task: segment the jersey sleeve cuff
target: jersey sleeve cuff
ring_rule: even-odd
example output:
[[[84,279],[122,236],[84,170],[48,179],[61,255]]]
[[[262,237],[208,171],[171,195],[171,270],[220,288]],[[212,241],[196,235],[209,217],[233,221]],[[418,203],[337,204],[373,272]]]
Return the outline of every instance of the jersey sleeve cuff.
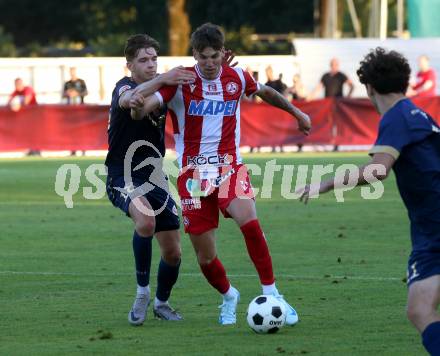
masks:
[[[400,154],[400,153],[398,150],[391,146],[381,145],[376,145],[372,147],[369,152],[369,155],[372,155],[376,153],[385,153],[390,154],[394,158],[397,160]]]
[[[160,92],[156,91],[154,94],[157,98],[159,100],[160,106],[161,107],[163,106],[164,102],[162,95],[161,96]]]

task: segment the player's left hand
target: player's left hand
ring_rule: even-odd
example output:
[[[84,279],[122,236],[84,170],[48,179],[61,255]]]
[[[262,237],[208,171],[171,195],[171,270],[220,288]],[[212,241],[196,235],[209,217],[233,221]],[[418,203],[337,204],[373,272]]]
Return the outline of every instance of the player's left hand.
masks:
[[[225,50],[224,54],[223,63],[224,64],[228,65],[230,67],[235,67],[238,63],[238,61],[237,61],[233,63],[232,62],[235,57],[235,54],[231,51],[233,50]]]
[[[305,134],[307,137],[310,133],[311,129],[311,121],[310,116],[301,111],[297,112],[299,113],[295,113],[295,116],[298,122],[298,126],[299,130]]]
[[[165,86],[166,85],[181,85],[194,83],[194,82],[196,78],[196,74],[193,72],[184,68],[183,66],[178,66],[173,68],[167,72],[160,75]]]

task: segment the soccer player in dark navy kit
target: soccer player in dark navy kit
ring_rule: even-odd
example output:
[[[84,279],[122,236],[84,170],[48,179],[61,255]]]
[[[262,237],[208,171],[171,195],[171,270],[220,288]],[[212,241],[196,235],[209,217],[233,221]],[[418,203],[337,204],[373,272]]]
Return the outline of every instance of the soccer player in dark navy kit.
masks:
[[[112,95],[108,133],[109,137],[109,151],[105,162],[108,170],[107,191],[108,196],[113,205],[121,210],[133,220],[135,227],[133,238],[133,249],[135,260],[137,284],[137,293],[133,306],[128,315],[129,322],[133,325],[140,325],[145,321],[147,308],[150,303],[150,292],[149,283],[153,235],[157,239],[161,252],[161,258],[158,270],[156,295],[153,308],[155,317],[166,320],[179,320],[183,318],[168,303],[171,290],[177,279],[179,270],[181,252],[180,248],[179,219],[175,203],[168,191],[168,182],[162,170],[162,161],[165,151],[164,137],[166,106],[143,118],[139,113],[143,105],[143,95],[154,92],[164,85],[171,85],[193,83],[194,74],[179,68],[175,68],[165,74],[157,75],[157,55],[159,48],[158,42],[147,35],[140,34],[129,37],[125,47],[125,54],[128,68],[131,72],[131,77],[125,77],[118,81]]]
[[[411,228],[412,251],[408,263],[408,295],[407,316],[421,334],[423,345],[431,355],[440,356],[440,315],[437,309],[440,303],[440,128],[431,117],[412,103],[404,94],[407,90],[410,76],[410,68],[406,58],[394,51],[388,52],[381,48],[377,48],[364,58],[357,72],[361,83],[365,85],[369,98],[382,117],[376,142],[370,152],[372,159],[370,163],[359,168],[359,178],[355,184],[359,185],[368,184],[365,179],[366,171],[373,172],[374,178],[381,180],[386,178],[392,168],[395,174],[399,191],[408,212]],[[307,202],[309,197],[338,188],[338,182],[344,181],[342,176],[321,183],[305,187],[300,200]],[[373,168],[373,164],[380,165]]]

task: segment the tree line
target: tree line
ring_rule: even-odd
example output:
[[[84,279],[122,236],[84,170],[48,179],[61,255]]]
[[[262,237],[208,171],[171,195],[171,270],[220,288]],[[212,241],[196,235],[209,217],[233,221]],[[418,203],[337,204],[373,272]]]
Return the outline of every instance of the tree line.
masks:
[[[254,0],[250,1],[232,0],[226,1],[186,0],[54,0],[36,1],[32,0],[0,0],[0,57],[27,56],[121,56],[126,38],[133,33],[147,33],[157,39],[161,44],[161,55],[167,55],[176,50],[170,44],[171,35],[179,31],[183,19],[187,18],[190,31],[207,21],[221,25],[227,32],[227,40],[239,54],[251,54],[288,50],[287,40],[279,49],[275,42],[269,39],[265,45],[251,40],[253,33],[268,34],[313,33],[313,1],[307,0]],[[184,44],[182,51],[189,55],[188,45]],[[178,12],[169,11],[177,4]],[[169,16],[175,16],[176,21],[172,21]]]

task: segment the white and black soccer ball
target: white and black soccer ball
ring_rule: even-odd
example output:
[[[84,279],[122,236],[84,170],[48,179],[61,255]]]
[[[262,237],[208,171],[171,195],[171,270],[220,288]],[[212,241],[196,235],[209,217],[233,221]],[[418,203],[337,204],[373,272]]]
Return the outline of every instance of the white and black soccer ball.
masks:
[[[269,295],[259,295],[250,302],[247,312],[247,321],[252,330],[258,333],[275,333],[285,325],[286,313],[285,305],[273,296]]]

